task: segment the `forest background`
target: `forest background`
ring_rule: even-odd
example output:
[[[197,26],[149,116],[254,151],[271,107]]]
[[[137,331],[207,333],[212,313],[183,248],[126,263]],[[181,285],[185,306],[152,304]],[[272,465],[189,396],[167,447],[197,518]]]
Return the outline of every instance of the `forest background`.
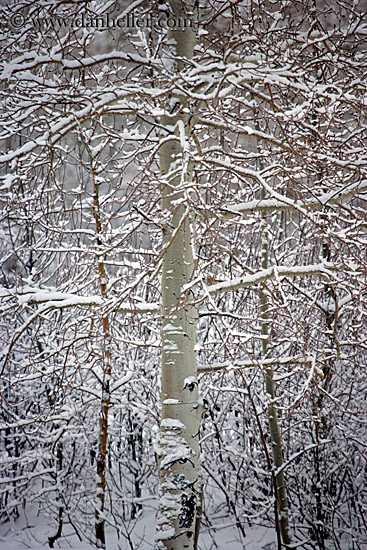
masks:
[[[14,535],[28,547],[192,550],[230,547],[362,550],[367,546],[366,463],[366,191],[367,19],[365,2],[310,0],[100,1],[23,0],[1,3],[1,272],[1,375],[0,470],[1,534],[7,549]]]

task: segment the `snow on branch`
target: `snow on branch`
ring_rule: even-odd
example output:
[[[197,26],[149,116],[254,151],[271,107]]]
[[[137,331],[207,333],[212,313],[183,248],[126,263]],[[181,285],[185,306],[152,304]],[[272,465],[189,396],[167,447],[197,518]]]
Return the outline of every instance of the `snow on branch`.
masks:
[[[41,306],[36,314],[42,313],[49,309],[60,309],[69,307],[84,306],[109,306],[109,308],[122,313],[161,313],[161,304],[156,302],[151,303],[147,302],[120,302],[115,309],[110,301],[105,300],[100,296],[96,295],[88,296],[82,296],[75,294],[43,289],[26,287],[25,292],[17,295],[19,305],[35,305],[40,304]],[[335,270],[335,266],[327,261],[319,264],[314,264],[299,266],[274,266],[270,268],[261,270],[256,273],[221,282],[207,287],[205,293],[199,297],[202,302],[208,295],[213,296],[227,292],[233,291],[258,285],[270,279],[279,277],[285,277],[308,276],[317,275],[328,280],[333,277],[331,271]],[[184,292],[199,282],[196,280],[183,287]],[[4,289],[0,294],[3,298],[6,295],[14,297],[14,293],[8,292],[4,293]]]
[[[157,70],[161,69],[160,64],[152,60],[133,53],[126,53],[119,51],[113,51],[109,53],[96,55],[92,57],[88,57],[70,60],[64,59],[61,51],[50,55],[40,55],[34,52],[28,52],[14,59],[9,63],[4,64],[4,68],[0,76],[0,80],[8,80],[13,74],[18,72],[29,71],[43,65],[59,63],[65,69],[79,70],[91,67],[98,64],[104,64],[110,61],[122,61],[135,63],[139,66],[146,66],[153,67]]]
[[[226,292],[233,291],[257,285],[262,283],[270,279],[278,277],[285,277],[308,276],[317,275],[328,280],[332,277],[331,270],[335,270],[335,266],[327,261],[323,263],[289,267],[287,266],[274,266],[267,269],[263,269],[253,274],[218,283],[207,287],[207,291],[202,299],[204,299],[208,294],[212,296]]]
[[[295,460],[299,458],[302,454],[326,444],[332,443],[332,439],[324,439],[315,444],[311,444],[297,452],[292,455],[281,467],[274,469],[274,475],[277,476],[285,469]]]
[[[226,217],[230,217],[241,214],[248,214],[258,212],[289,211],[299,210],[299,206],[307,210],[318,210],[328,205],[336,205],[341,203],[356,196],[367,192],[367,180],[363,180],[362,182],[355,185],[347,190],[346,189],[335,192],[324,193],[312,200],[302,201],[293,201],[287,197],[287,202],[276,199],[255,200],[238,204],[233,206],[229,206],[220,210]]]
[[[42,312],[46,309],[63,308],[77,306],[103,306],[109,303],[100,296],[96,295],[88,296],[82,296],[70,293],[65,293],[56,291],[35,289],[27,289],[27,292],[18,296],[18,302],[22,305],[27,304],[31,305],[42,304]],[[139,302],[134,304],[133,302],[124,302],[117,305],[116,311],[127,313],[161,312],[161,305],[157,303]]]
[[[220,130],[231,131],[241,135],[251,136],[265,141],[289,153],[294,153],[293,149],[285,142],[278,139],[271,135],[264,132],[259,131],[246,125],[243,126],[239,124],[237,125],[231,123],[227,121],[224,123],[217,119],[211,118],[198,117],[197,122],[201,125],[205,127],[214,128]]]
[[[20,305],[30,304],[28,305],[43,304],[47,304],[47,307],[54,308],[59,308],[82,305],[96,305],[98,306],[103,305],[103,299],[99,296],[96,295],[92,296],[79,296],[74,294],[48,290],[44,290],[27,288],[25,293],[18,296],[18,301]]]
[[[50,127],[43,135],[28,141],[18,149],[0,155],[0,162],[3,163],[11,162],[12,160],[21,158],[26,156],[40,147],[48,145],[54,145],[63,137],[78,126],[79,123],[89,118],[97,112],[102,110],[112,104],[116,104],[121,101],[119,106],[121,112],[125,109],[127,113],[133,112],[130,105],[125,102],[133,93],[124,90],[120,92],[114,89],[103,94],[101,98],[93,104],[92,102],[79,111],[73,113],[50,125]]]
[[[234,369],[258,367],[268,367],[274,365],[285,365],[289,364],[296,365],[309,365],[313,362],[313,357],[304,357],[300,356],[296,357],[288,356],[287,357],[263,359],[259,359],[236,361],[233,362],[229,361],[222,363],[217,363],[210,365],[198,365],[198,374],[204,374],[213,372],[224,369]]]

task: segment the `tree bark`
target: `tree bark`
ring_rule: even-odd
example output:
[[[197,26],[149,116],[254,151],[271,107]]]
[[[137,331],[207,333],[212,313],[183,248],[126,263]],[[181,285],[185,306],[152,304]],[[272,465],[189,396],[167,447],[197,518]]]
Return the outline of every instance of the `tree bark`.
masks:
[[[277,415],[276,407],[274,403],[275,395],[275,391],[273,375],[273,369],[270,364],[265,370],[265,387],[268,398],[270,400],[267,413],[271,442],[273,462],[274,469],[277,470],[283,466],[283,445]],[[275,485],[274,489],[276,498],[277,513],[276,515],[277,529],[280,533],[282,541],[286,547],[290,542],[288,512],[288,501],[287,497],[283,469],[275,477]],[[269,306],[266,294],[261,288],[259,292],[261,313],[261,332],[264,337],[262,341],[262,349],[263,359],[267,359],[268,351],[269,321],[268,310]],[[262,236],[261,265],[262,269],[267,269],[269,264],[268,257],[268,250],[269,234],[267,216],[265,212],[262,216]],[[265,190],[261,189],[261,200],[265,200]]]
[[[111,352],[110,346],[111,342],[109,317],[104,315],[102,319],[103,341],[103,376],[101,392],[101,405],[99,421],[99,446],[97,458],[97,480],[96,495],[95,518],[95,528],[96,544],[97,548],[106,548],[105,527],[105,522],[103,515],[105,502],[106,480],[107,449],[108,431],[108,415],[110,403]],[[100,237],[102,229],[99,200],[99,188],[96,179],[92,159],[91,160],[93,183],[93,213],[96,225],[97,243],[98,247],[102,245]],[[104,264],[100,257],[98,259],[98,271],[100,291],[102,298],[107,298],[107,282]]]
[[[162,210],[170,212],[170,219],[163,233],[162,298],[162,412],[160,436],[157,452],[160,478],[160,497],[157,526],[156,547],[172,550],[193,550],[195,542],[196,511],[198,504],[198,466],[199,450],[198,441],[201,412],[198,400],[198,389],[195,347],[196,341],[197,308],[193,303],[193,295],[183,293],[183,286],[192,280],[195,268],[194,251],[194,222],[191,218],[188,206],[187,186],[191,180],[191,171],[187,148],[190,131],[189,127],[190,115],[181,113],[180,104],[173,98],[167,109],[170,113],[176,110],[179,114],[162,119],[163,125],[169,125],[180,139],[162,144],[160,152],[160,163],[162,179]],[[196,36],[191,28],[168,32],[168,40],[174,44],[170,53],[176,60],[174,70],[180,73],[185,67],[184,60],[192,57]],[[175,1],[171,3],[175,18],[193,16],[184,10],[190,8],[190,3]],[[176,175],[170,176],[174,169]]]

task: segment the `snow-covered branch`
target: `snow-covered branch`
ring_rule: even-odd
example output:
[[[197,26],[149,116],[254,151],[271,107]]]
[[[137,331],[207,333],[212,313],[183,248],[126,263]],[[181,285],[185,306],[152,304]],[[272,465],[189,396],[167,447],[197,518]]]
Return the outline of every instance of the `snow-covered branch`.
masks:
[[[273,199],[255,200],[247,202],[243,202],[236,205],[221,208],[220,213],[226,217],[232,217],[241,214],[251,214],[257,212],[268,213],[276,211],[298,211],[300,207],[308,211],[322,210],[325,206],[336,205],[340,204],[359,195],[367,194],[367,179],[346,189],[335,192],[331,192],[320,194],[316,199],[301,201],[294,201],[288,198],[284,201],[277,199]]]
[[[87,296],[81,296],[76,294],[36,289],[27,289],[26,293],[18,295],[18,300],[21,305],[30,304],[28,305],[43,304],[42,312],[48,309],[59,309],[78,306],[111,306],[111,300],[108,301],[97,295]],[[160,304],[156,303],[141,302],[133,303],[132,301],[119,303],[115,310],[122,313],[139,313],[160,312],[161,308]]]
[[[296,357],[288,356],[284,356],[286,357],[263,359],[259,359],[236,361],[228,361],[221,363],[215,363],[211,365],[198,365],[198,374],[204,374],[209,373],[224,369],[229,369],[254,368],[252,367],[261,368],[270,366],[285,365],[310,365],[314,359],[310,357],[294,356]]]
[[[4,67],[0,76],[0,80],[8,80],[14,74],[37,69],[38,67],[53,64],[60,64],[63,70],[80,70],[107,63],[113,61],[135,63],[139,66],[143,66],[154,67],[155,70],[159,70],[162,66],[153,60],[133,53],[127,53],[120,51],[113,51],[109,53],[96,55],[92,57],[88,57],[70,60],[63,58],[63,54],[61,50],[53,55],[40,55],[34,52],[28,52],[16,58],[9,63],[4,63]]]
[[[316,275],[328,280],[333,277],[331,271],[336,269],[335,268],[332,263],[324,263],[290,267],[286,266],[273,266],[268,269],[259,270],[259,271],[253,274],[218,283],[207,287],[207,292],[212,296],[231,291],[247,288],[261,284],[270,279],[275,278],[306,276],[314,276]]]
[[[87,296],[82,296],[74,294],[48,290],[33,289],[27,288],[25,292],[18,295],[18,301],[20,305],[27,305],[43,304],[42,312],[48,309],[59,309],[78,306],[109,306],[109,309],[125,313],[138,313],[161,312],[161,305],[158,303],[140,302],[133,303],[133,301],[119,303],[115,309],[111,300],[108,301],[97,295]],[[332,271],[335,271],[335,266],[331,263],[326,262],[322,263],[299,266],[273,266],[267,269],[262,269],[255,273],[221,282],[207,287],[205,295],[199,297],[202,302],[208,295],[213,296],[224,293],[259,285],[270,279],[277,278],[304,276],[319,276],[327,280],[332,279]],[[191,289],[198,281],[196,280],[184,286],[183,290]],[[2,295],[4,298],[4,291]]]

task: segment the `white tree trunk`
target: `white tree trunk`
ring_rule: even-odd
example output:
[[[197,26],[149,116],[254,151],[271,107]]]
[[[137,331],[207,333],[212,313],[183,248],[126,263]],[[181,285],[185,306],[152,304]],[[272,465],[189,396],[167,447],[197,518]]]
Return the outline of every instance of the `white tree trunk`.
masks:
[[[198,436],[201,414],[198,398],[197,370],[195,353],[197,313],[192,294],[183,294],[183,286],[192,280],[195,267],[194,254],[194,229],[187,205],[187,191],[182,188],[191,181],[191,173],[185,144],[189,137],[189,114],[178,114],[174,118],[168,117],[161,121],[172,128],[180,139],[166,143],[161,147],[160,158],[162,181],[162,209],[171,215],[163,236],[162,301],[162,418],[159,444],[157,448],[160,478],[160,496],[157,532],[157,547],[173,550],[194,549],[196,513],[198,497]],[[190,28],[169,32],[169,38],[176,42],[172,48],[172,56],[189,59],[192,55],[196,36]],[[183,10],[183,5],[179,0],[172,3],[175,18],[189,16]],[[184,67],[184,61],[178,61],[173,69],[180,72]],[[173,99],[167,110],[172,111],[180,109]],[[174,169],[179,171],[173,178],[170,174]]]

